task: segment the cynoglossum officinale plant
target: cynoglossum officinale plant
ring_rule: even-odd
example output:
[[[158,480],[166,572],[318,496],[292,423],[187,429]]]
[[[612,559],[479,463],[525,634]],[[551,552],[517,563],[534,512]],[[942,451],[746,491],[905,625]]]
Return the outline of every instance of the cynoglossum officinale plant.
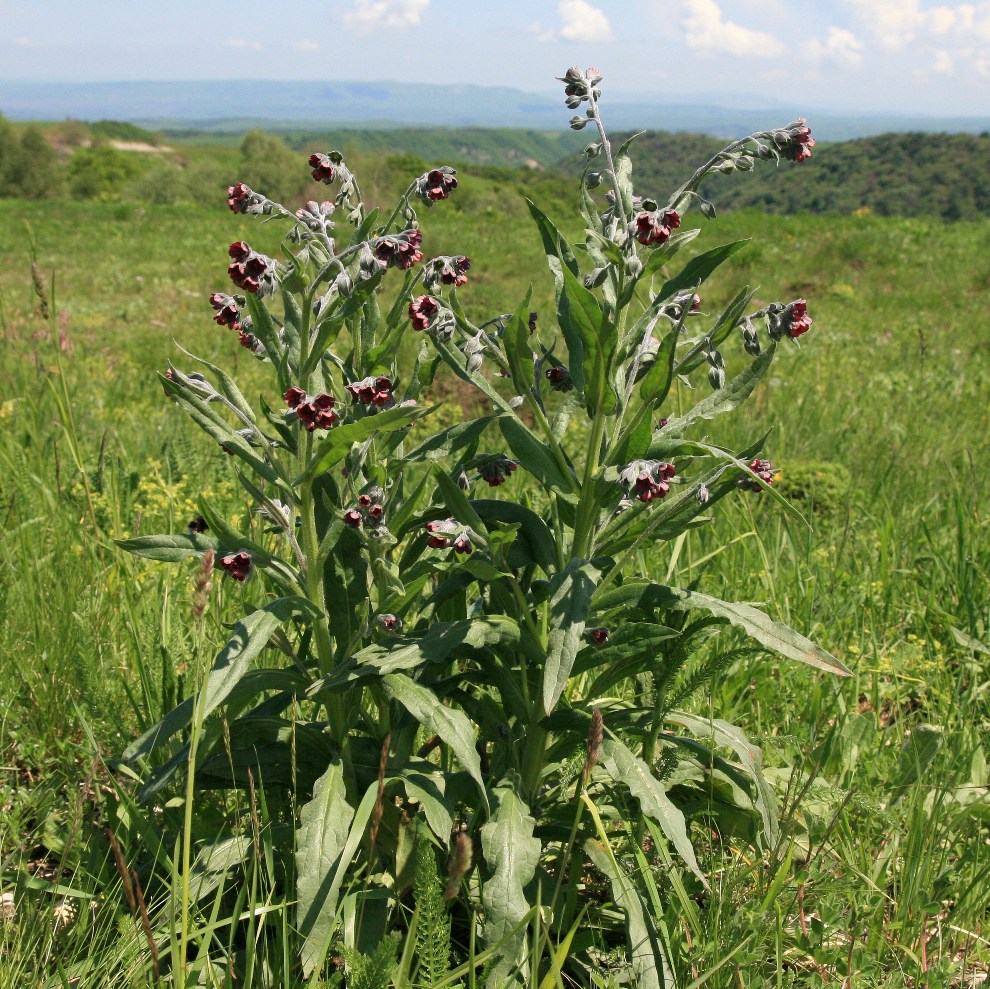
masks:
[[[613,149],[600,116],[601,72],[569,68],[562,78],[574,128],[593,128],[580,187],[585,242],[575,248],[535,203],[528,203],[555,287],[555,311],[534,313],[529,293],[513,310],[473,320],[463,305],[478,267],[465,255],[431,256],[419,215],[457,194],[459,177],[446,165],[413,178],[392,210],[371,209],[339,152],[311,154],[312,179],[334,192],[293,212],[240,182],[227,190],[230,209],[286,225],[280,256],[268,257],[241,240],[228,248],[230,288],[209,297],[217,325],[233,332],[270,374],[268,391],[251,402],[223,369],[187,355],[195,370],[168,369],[161,381],[168,396],[227,453],[256,521],[241,529],[203,499],[198,530],[121,541],[129,551],[163,562],[215,553],[215,566],[242,589],[246,611],[195,694],[132,744],[124,758],[148,768],[142,798],[162,793],[182,770],[202,776],[202,786],[240,787],[257,759],[269,791],[292,790],[301,804],[293,869],[300,961],[305,976],[321,969],[333,944],[348,952],[391,929],[408,933],[409,834],[417,828],[459,864],[448,890],[457,952],[473,943],[492,986],[526,978],[533,955],[527,933],[537,905],[554,944],[573,934],[588,869],[606,885],[584,921],[608,943],[651,927],[639,885],[621,866],[621,840],[601,814],[650,822],[704,885],[683,812],[667,793],[675,767],[699,762],[727,784],[705,798],[737,803],[764,844],[777,842],[776,808],[753,747],[738,728],[675,710],[686,694],[738,659],[771,651],[835,674],[846,670],[833,656],[757,609],[635,574],[641,551],[706,523],[719,500],[758,493],[781,502],[761,439],[735,452],[706,441],[703,424],[737,408],[765,375],[781,342],[801,336],[813,325],[804,299],[753,306],[753,292],[743,287],[720,312],[705,306],[704,281],[743,245],[742,241],[677,258],[701,231],[682,222],[691,208],[715,216],[697,190],[709,173],[751,169],[761,159],[803,161],[815,144],[803,120],[738,140],[703,165],[667,198],[633,187],[630,140]],[[431,387],[441,365],[475,391],[478,414],[432,429]],[[706,395],[687,411],[671,412],[674,384],[707,374]],[[630,955],[638,973],[664,971],[662,938]],[[194,716],[205,723],[195,765],[182,756],[185,732]],[[749,358],[730,379],[720,349],[735,336]],[[588,943],[568,959],[580,983]],[[738,763],[708,751],[706,745],[738,754]]]

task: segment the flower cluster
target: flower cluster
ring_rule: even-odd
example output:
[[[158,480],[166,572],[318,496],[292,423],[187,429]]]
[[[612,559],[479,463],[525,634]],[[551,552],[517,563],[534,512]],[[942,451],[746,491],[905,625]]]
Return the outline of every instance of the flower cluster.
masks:
[[[236,553],[221,557],[218,565],[235,581],[243,582],[249,575],[252,565],[251,557],[247,551],[242,550]]]
[[[428,330],[435,322],[441,311],[439,303],[431,297],[425,295],[414,298],[410,303],[408,311],[414,329],[418,331]]]
[[[335,210],[335,204],[330,201],[317,202],[313,201],[308,201],[305,206],[296,210],[296,219],[308,229],[316,233],[326,233],[334,227],[334,223],[329,219]]]
[[[424,287],[429,291],[435,291],[437,284],[461,286],[467,282],[467,271],[472,267],[471,259],[465,256],[440,256],[433,259],[424,267],[423,278]]]
[[[667,482],[674,477],[676,472],[673,464],[665,462],[649,460],[633,461],[620,472],[619,480],[628,495],[634,495],[640,501],[646,503],[665,497],[671,488]]]
[[[333,409],[336,403],[335,398],[331,395],[324,393],[313,396],[307,395],[301,388],[293,387],[286,392],[284,397],[288,407],[292,410],[307,430],[311,432],[317,429],[328,429],[335,425],[338,419]]]
[[[393,393],[393,383],[388,376],[381,375],[376,377],[370,376],[353,383],[347,384],[346,388],[354,400],[366,405],[373,404],[380,408],[388,407],[394,404]]]
[[[772,484],[774,479],[774,469],[770,461],[763,459],[755,459],[748,465],[751,472],[767,485]],[[750,478],[744,478],[739,481],[739,486],[745,490],[756,491],[762,490],[762,485]]]
[[[379,488],[374,488],[360,495],[357,500],[357,507],[344,512],[343,520],[345,524],[352,528],[357,529],[361,528],[364,523],[368,522],[376,525],[380,523],[384,517],[384,507],[379,500],[384,496],[384,492]]]
[[[469,529],[462,525],[454,518],[450,517],[445,520],[431,521],[427,522],[424,527],[430,535],[428,545],[433,548],[442,549],[452,546],[457,553],[466,554],[472,551],[472,546]]]
[[[258,215],[269,215],[283,209],[265,196],[256,192],[244,183],[239,182],[227,188],[227,206],[235,213]]]
[[[563,392],[568,392],[572,390],[573,386],[573,380],[568,368],[562,365],[555,365],[545,370],[544,374],[553,390]]]
[[[786,331],[791,338],[795,338],[806,332],[814,322],[807,314],[807,302],[803,299],[799,299],[786,306],[782,315],[782,320],[786,326]]]
[[[210,304],[215,311],[214,320],[219,325],[228,327],[238,332],[241,328],[241,315],[237,301],[234,297],[224,293],[216,292],[209,297]]]
[[[339,158],[336,160],[328,154],[320,153],[312,153],[308,159],[308,163],[311,169],[311,175],[314,180],[328,185],[332,183],[337,173],[335,166],[339,164]]]
[[[252,250],[248,244],[241,240],[230,245],[228,253],[232,260],[227,270],[232,282],[245,291],[263,297],[274,293],[276,285],[276,272],[277,264],[275,260]]]
[[[405,270],[422,261],[424,256],[420,248],[422,240],[422,232],[417,229],[411,229],[398,234],[389,235],[379,239],[376,243],[374,249],[377,259],[389,267],[395,267]]]
[[[603,627],[597,627],[584,630],[584,636],[591,642],[600,646],[606,643],[610,634],[610,629]]]
[[[503,454],[494,454],[487,457],[478,465],[479,479],[484,481],[491,487],[499,486],[517,469],[518,462],[510,459]]]
[[[657,209],[639,212],[630,226],[630,233],[642,244],[649,246],[658,246],[664,244],[669,238],[673,230],[680,226],[680,215],[675,209]]]
[[[603,75],[599,69],[592,67],[587,68],[583,74],[577,66],[572,66],[566,70],[565,75],[557,78],[565,83],[565,105],[570,109],[576,109],[585,101],[590,99],[594,95],[595,100],[600,96],[600,92],[595,88],[603,81]]]
[[[784,158],[799,163],[804,161],[811,157],[813,148],[816,143],[804,118],[799,118],[794,125],[785,131],[785,138],[782,142],[778,140],[780,153]]]
[[[456,171],[452,167],[443,166],[420,175],[415,182],[415,193],[429,206],[438,201],[446,200],[458,184],[455,177]]]

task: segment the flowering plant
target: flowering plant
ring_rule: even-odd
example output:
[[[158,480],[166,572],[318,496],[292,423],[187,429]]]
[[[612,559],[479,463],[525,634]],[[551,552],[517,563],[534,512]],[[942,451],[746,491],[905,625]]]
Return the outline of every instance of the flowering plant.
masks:
[[[751,168],[757,159],[806,159],[814,143],[803,121],[730,144],[665,200],[634,192],[628,141],[614,151],[599,115],[601,73],[570,68],[562,79],[574,128],[596,127],[580,189],[586,241],[578,252],[534,203],[529,204],[555,285],[555,318],[532,312],[530,294],[511,312],[474,323],[461,302],[473,268],[467,256],[426,257],[417,209],[445,201],[459,186],[453,168],[434,168],[412,181],[388,216],[366,206],[354,176],[338,152],[309,156],[313,180],[336,188],[335,198],[292,211],[239,182],[227,190],[230,209],[288,223],[281,258],[267,257],[240,240],[229,247],[232,292],[210,296],[216,323],[232,330],[271,374],[272,392],[253,405],[224,370],[198,359],[201,371],[166,370],[163,389],[228,455],[258,521],[240,528],[205,500],[190,532],[123,540],[122,548],[154,560],[210,559],[254,601],[196,691],[126,749],[125,760],[149,769],[140,796],[150,800],[186,771],[186,842],[196,788],[248,786],[251,769],[302,802],[286,900],[295,901],[301,973],[322,971],[333,946],[345,955],[396,930],[418,945],[426,915],[407,874],[410,841],[449,857],[447,937],[468,961],[441,977],[408,951],[395,961],[397,984],[447,984],[483,965],[485,985],[528,984],[547,944],[571,945],[566,964],[584,985],[596,949],[629,941],[625,962],[639,986],[661,985],[667,963],[664,942],[626,859],[644,840],[669,843],[703,885],[685,814],[669,793],[683,766],[703,763],[724,798],[750,812],[764,844],[778,841],[776,810],[755,749],[736,727],[677,711],[687,694],[739,658],[766,650],[839,674],[844,667],[821,648],[756,609],[635,574],[641,551],[706,523],[716,503],[749,488],[781,501],[760,441],[738,453],[697,437],[697,426],[739,407],[767,372],[780,341],[802,336],[812,324],[804,299],[752,308],[753,293],[745,288],[719,313],[705,313],[701,285],[743,242],[716,247],[671,270],[675,257],[700,232],[681,225],[692,206],[715,215],[696,190],[709,172]],[[441,364],[475,391],[481,414],[433,432],[428,394]],[[686,411],[664,415],[674,386],[706,366],[711,392]],[[737,333],[751,361],[730,380],[719,348]],[[538,919],[548,933],[527,948],[529,925]],[[582,922],[579,896],[591,896],[594,923]],[[726,634],[730,625],[747,633],[751,647]]]

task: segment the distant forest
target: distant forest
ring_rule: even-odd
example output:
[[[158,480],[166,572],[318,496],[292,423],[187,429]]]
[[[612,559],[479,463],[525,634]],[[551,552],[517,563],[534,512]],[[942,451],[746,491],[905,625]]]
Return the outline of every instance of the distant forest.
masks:
[[[178,131],[153,134],[131,124],[109,121],[86,124],[72,120],[54,124],[13,124],[0,116],[0,198],[45,199],[73,198],[158,203],[223,203],[219,192],[230,182],[243,180],[288,203],[312,195],[307,172],[299,163],[300,153],[339,147],[366,171],[381,175],[393,166],[406,174],[445,162],[534,195],[565,198],[583,163],[584,134],[493,128],[369,129],[269,132],[254,130],[238,135]],[[990,217],[990,135],[898,133],[816,146],[812,159],[799,165],[782,163],[776,175],[773,163],[760,162],[754,171],[712,177],[700,190],[721,212],[751,207],[777,213],[921,215],[950,221]],[[723,147],[719,139],[684,133],[648,132],[637,138],[632,150],[636,190],[663,200],[701,163]]]

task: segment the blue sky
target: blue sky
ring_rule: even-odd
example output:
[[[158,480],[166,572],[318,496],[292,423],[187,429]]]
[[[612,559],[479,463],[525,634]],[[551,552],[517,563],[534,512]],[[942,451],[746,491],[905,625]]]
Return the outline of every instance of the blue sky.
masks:
[[[571,64],[601,67],[609,92],[682,102],[687,95],[736,94],[739,102],[803,101],[810,107],[864,111],[891,110],[957,115],[990,114],[990,2],[891,0],[490,0],[311,0],[307,4],[284,0],[175,0],[154,4],[131,0],[0,0],[0,79],[8,81],[92,81],[169,79],[390,80],[507,85],[557,99],[559,85],[552,79]]]

